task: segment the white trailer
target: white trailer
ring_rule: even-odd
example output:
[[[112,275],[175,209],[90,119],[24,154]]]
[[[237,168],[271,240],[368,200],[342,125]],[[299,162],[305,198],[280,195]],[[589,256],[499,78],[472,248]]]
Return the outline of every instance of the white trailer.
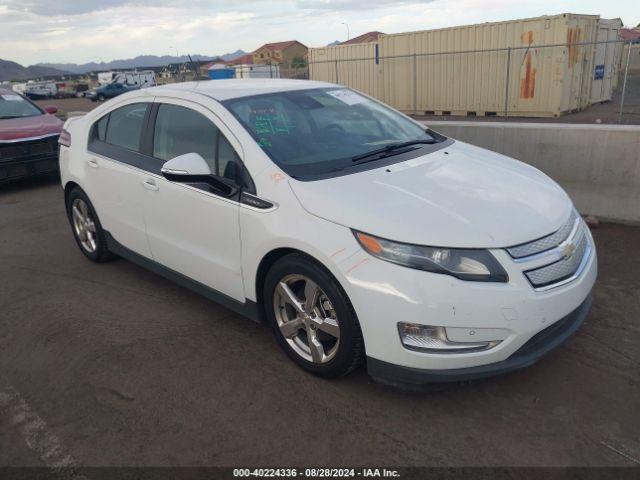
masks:
[[[14,83],[12,86],[12,90],[17,93],[22,94],[24,94],[26,92],[27,84],[26,82],[21,82],[23,83]]]
[[[280,78],[280,67],[276,65],[266,65],[258,64],[254,65],[250,64],[245,64],[241,65],[234,66],[235,72],[235,78],[239,79],[246,78]]]
[[[156,85],[155,78],[155,72],[151,70],[145,71],[128,71],[116,72],[112,71],[108,72],[102,72],[98,73],[98,83],[101,85],[112,83],[118,83],[132,87],[138,86],[141,87],[147,87]]]

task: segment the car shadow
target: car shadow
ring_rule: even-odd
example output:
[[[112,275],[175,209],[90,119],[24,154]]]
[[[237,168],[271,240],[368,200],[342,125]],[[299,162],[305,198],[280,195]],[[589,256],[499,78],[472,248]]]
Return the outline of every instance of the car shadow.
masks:
[[[56,173],[49,174],[29,177],[5,181],[0,181],[0,196],[17,192],[18,191],[24,191],[54,184],[60,184],[60,176]]]

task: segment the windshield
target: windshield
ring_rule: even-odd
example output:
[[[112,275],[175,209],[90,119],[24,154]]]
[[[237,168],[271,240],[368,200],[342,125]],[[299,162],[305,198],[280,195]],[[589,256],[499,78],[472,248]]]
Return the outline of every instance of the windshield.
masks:
[[[243,125],[272,160],[289,174],[295,177],[314,175],[343,170],[354,166],[368,153],[385,150],[384,154],[374,156],[373,160],[395,154],[394,150],[383,147],[409,142],[417,142],[410,150],[422,148],[419,142],[432,143],[444,140],[440,135],[432,133],[398,113],[356,92],[342,88],[325,88],[283,92],[231,99],[223,103]]]
[[[36,106],[18,94],[10,93],[0,93],[0,119],[17,118],[34,116],[43,114],[43,112]]]

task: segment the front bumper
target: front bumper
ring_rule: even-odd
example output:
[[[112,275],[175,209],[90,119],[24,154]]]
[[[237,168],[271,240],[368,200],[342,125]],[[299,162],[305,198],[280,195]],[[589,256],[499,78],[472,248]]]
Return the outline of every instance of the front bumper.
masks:
[[[518,368],[514,359],[519,357],[518,365],[525,366],[529,360],[520,358],[525,344],[542,332],[559,323],[585,304],[594,286],[597,275],[597,255],[591,234],[587,232],[590,249],[584,267],[576,278],[551,289],[535,290],[524,273],[538,265],[539,259],[517,262],[503,249],[490,250],[508,273],[509,283],[474,282],[462,281],[450,276],[410,269],[375,258],[362,251],[351,255],[339,264],[343,274],[341,280],[358,316],[372,375],[381,379],[389,376],[378,372],[389,371],[388,364],[406,373],[398,374],[401,379],[409,372],[426,372],[432,379],[447,378],[457,371],[463,378],[471,373],[474,378],[500,373],[501,369]],[[427,351],[417,351],[403,346],[398,333],[398,322],[445,327],[448,337],[455,342],[467,342],[501,340],[497,345],[482,351],[436,353]]]
[[[369,374],[373,379],[382,383],[398,387],[413,388],[435,383],[466,381],[489,377],[528,367],[566,341],[581,325],[589,312],[592,302],[592,294],[589,294],[582,304],[571,313],[535,335],[505,360],[489,364],[466,368],[431,370],[399,366],[369,357],[367,359],[367,366]]]
[[[25,177],[50,174],[59,172],[58,151],[58,133],[41,137],[11,142],[0,142],[0,182],[6,182]]]

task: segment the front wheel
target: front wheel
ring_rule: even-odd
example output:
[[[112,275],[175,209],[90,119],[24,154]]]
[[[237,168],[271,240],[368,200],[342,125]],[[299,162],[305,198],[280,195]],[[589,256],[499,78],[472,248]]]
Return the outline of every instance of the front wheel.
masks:
[[[264,287],[264,298],[267,318],[280,345],[291,359],[306,370],[324,377],[337,377],[346,375],[361,363],[364,353],[364,345],[357,317],[346,295],[333,276],[320,265],[311,259],[301,254],[291,254],[284,257],[274,264],[267,275]]]

